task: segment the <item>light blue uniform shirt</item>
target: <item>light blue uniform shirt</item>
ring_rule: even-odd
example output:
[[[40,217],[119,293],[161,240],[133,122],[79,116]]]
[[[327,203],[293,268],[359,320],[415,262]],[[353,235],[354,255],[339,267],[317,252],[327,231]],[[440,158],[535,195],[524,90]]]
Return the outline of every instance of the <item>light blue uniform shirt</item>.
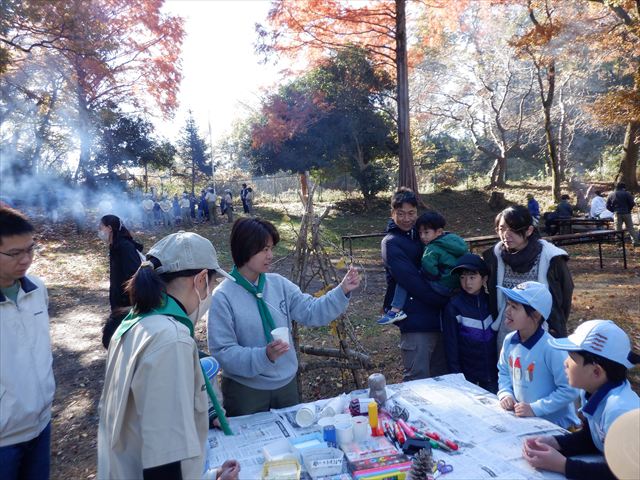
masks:
[[[582,409],[581,410],[588,423],[593,441],[595,445],[600,451],[604,452],[604,443],[606,434],[614,421],[621,415],[629,411],[640,408],[640,399],[636,393],[632,390],[629,382],[626,380],[620,383],[609,382],[604,384],[592,395],[587,398],[588,393],[583,390],[580,392]]]
[[[552,337],[540,327],[530,338],[521,343],[518,331],[508,334],[505,338],[498,363],[499,383],[498,399],[511,396],[518,402],[529,403],[536,416],[544,418],[564,428],[580,424],[574,404],[579,395],[579,391],[570,386],[564,368],[564,361],[567,357],[567,352],[553,348],[548,342]]]

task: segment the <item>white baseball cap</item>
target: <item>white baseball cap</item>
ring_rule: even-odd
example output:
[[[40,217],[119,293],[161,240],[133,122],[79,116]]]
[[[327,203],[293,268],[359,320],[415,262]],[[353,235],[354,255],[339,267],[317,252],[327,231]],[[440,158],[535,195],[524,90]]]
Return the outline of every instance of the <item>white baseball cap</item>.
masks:
[[[505,296],[514,301],[521,304],[530,306],[540,313],[546,321],[551,313],[552,303],[552,298],[551,294],[546,286],[538,282],[530,281],[521,283],[512,289],[505,288],[500,286],[497,287]]]
[[[629,357],[631,350],[631,344],[629,338],[625,332],[611,320],[592,320],[584,322],[578,326],[572,334],[565,338],[555,339],[549,339],[550,345],[557,349],[571,351],[586,351],[600,356],[623,365],[628,368],[632,368],[634,364],[630,362]]]
[[[205,269],[214,270],[219,274],[233,281],[236,281],[229,274],[220,267],[215,249],[209,240],[193,232],[178,231],[165,237],[151,247],[147,254],[148,257],[152,256],[158,259],[161,265],[154,270],[159,273],[180,272],[178,271]]]

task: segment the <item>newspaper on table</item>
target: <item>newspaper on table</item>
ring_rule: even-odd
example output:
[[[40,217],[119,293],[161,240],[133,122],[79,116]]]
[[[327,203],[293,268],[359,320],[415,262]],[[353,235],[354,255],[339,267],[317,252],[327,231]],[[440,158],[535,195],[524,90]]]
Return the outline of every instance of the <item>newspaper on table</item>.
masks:
[[[563,429],[543,419],[535,417],[519,418],[501,408],[496,396],[466,381],[462,374],[454,374],[430,379],[419,380],[388,386],[388,405],[397,405],[407,410],[410,423],[454,440],[460,447],[459,451],[450,454],[434,449],[434,459],[444,460],[455,469],[444,477],[448,480],[463,479],[523,479],[564,478],[564,476],[532,468],[521,456],[522,442],[526,436],[565,433]],[[237,459],[241,465],[240,480],[260,479],[264,462],[263,447],[278,440],[294,438],[321,429],[316,425],[301,429],[295,422],[295,415],[301,404],[283,409],[228,419],[234,436],[226,436],[218,430],[209,431],[207,468],[215,468],[228,459]],[[330,399],[324,399],[312,403],[319,412]],[[366,391],[352,391],[352,396],[366,395]],[[304,471],[302,479],[310,477]]]

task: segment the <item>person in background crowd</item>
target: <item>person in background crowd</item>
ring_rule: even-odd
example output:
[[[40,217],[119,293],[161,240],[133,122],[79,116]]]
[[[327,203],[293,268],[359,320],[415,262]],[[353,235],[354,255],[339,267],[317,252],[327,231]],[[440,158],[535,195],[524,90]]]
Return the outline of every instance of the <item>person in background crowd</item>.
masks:
[[[51,410],[55,390],[55,383],[52,365],[53,361],[49,332],[48,295],[46,287],[40,279],[27,273],[32,263],[36,246],[33,227],[25,216],[16,210],[6,207],[0,207],[0,478],[7,480],[49,479],[50,467]]]
[[[254,195],[252,187],[248,187],[246,192],[245,199],[245,203],[247,207],[247,212],[249,215],[253,215],[253,207]]]
[[[640,241],[638,238],[638,234],[634,228],[632,215],[632,211],[635,205],[635,201],[633,197],[626,189],[626,185],[621,182],[616,185],[615,191],[610,193],[606,202],[606,208],[615,213],[616,229],[618,230],[622,230],[624,225],[632,241],[632,246],[637,246]]]
[[[533,225],[537,227],[539,223],[540,217],[540,209],[538,201],[533,197],[535,196],[531,193],[526,194],[527,200],[527,207],[531,216],[533,220]]]
[[[596,219],[613,219],[614,217],[613,212],[609,211],[606,206],[606,200],[602,191],[600,190],[595,190],[595,195],[591,201],[590,210],[590,217]]]
[[[144,226],[148,228],[152,228],[155,224],[154,215],[154,202],[151,197],[149,193],[145,194],[142,202],[143,214],[143,222]]]
[[[129,231],[123,224],[119,217],[112,215],[106,215],[101,218],[98,227],[98,237],[109,246],[109,251],[110,282],[109,293],[109,302],[112,311],[125,307],[130,307],[130,301],[123,285],[134,275],[141,263],[141,253],[144,246],[133,239]]]
[[[205,198],[206,198],[209,215],[210,222],[215,225],[219,225],[218,213],[216,203],[217,197],[213,188],[214,187],[209,187],[206,194]]]
[[[206,197],[206,190],[202,189],[198,204],[198,213],[199,211],[198,217],[200,222],[204,222],[209,220],[209,216],[208,203]]]
[[[300,402],[296,379],[298,361],[295,350],[289,341],[273,338],[272,331],[278,327],[292,328],[292,321],[309,326],[325,326],[346,311],[351,292],[359,286],[360,278],[355,268],[351,267],[339,285],[318,298],[302,292],[298,286],[279,274],[268,273],[273,259],[273,249],[280,239],[277,229],[269,221],[246,217],[237,219],[233,226],[230,239],[232,256],[235,265],[231,275],[235,281],[227,279],[214,290],[208,324],[209,351],[219,361],[223,371],[222,388],[225,409],[230,416],[245,415],[294,405]]]
[[[193,222],[197,222],[196,208],[198,201],[198,200],[194,193],[193,193],[189,195],[190,207],[190,214]]]
[[[154,199],[153,209],[154,225],[156,226],[160,226],[164,224],[164,219],[161,206],[160,203],[161,199]]]
[[[183,227],[190,226],[192,225],[192,221],[190,213],[190,203],[188,194],[185,190],[180,199],[181,219],[181,223]]]
[[[566,325],[571,309],[572,296],[574,285],[567,263],[569,258],[567,252],[540,238],[538,231],[534,228],[532,218],[525,206],[513,206],[505,209],[496,216],[495,223],[496,232],[500,239],[496,245],[482,253],[490,271],[488,287],[491,313],[495,320],[492,328],[498,332],[497,344],[499,349],[508,331],[503,321],[506,304],[505,296],[496,286],[512,288],[521,283],[532,280],[547,286],[553,299],[551,312],[547,319],[550,334],[555,337],[566,336]]]
[[[162,215],[163,221],[164,226],[171,228],[173,224],[172,203],[168,198],[167,194],[164,194],[160,202],[160,206],[162,211]]]
[[[233,223],[233,205],[232,194],[230,189],[225,189],[223,197],[221,201],[221,205],[222,215],[226,215],[229,223]]]
[[[571,218],[573,215],[573,209],[569,202],[570,198],[569,195],[563,194],[560,202],[556,208],[556,213],[558,214],[558,218]]]
[[[172,205],[173,221],[174,225],[179,225],[181,222],[181,208],[180,206],[178,194],[174,194]]]
[[[247,189],[247,184],[243,182],[240,192],[240,197],[242,204],[244,213],[248,215],[249,211],[246,201]]]
[[[403,321],[396,323],[400,330],[400,345],[403,364],[403,377],[405,381],[441,375],[447,372],[446,362],[441,330],[441,313],[448,300],[447,296],[437,293],[426,279],[421,275],[419,267],[423,252],[423,246],[414,225],[418,217],[417,210],[418,201],[414,192],[403,187],[393,195],[391,201],[391,218],[386,229],[387,234],[381,242],[381,254],[385,267],[387,287],[383,304],[383,309],[388,310],[397,284],[401,285],[409,294],[403,309],[407,317]]]
[[[100,401],[98,435],[98,479],[200,479],[204,471],[209,420],[207,395],[210,390],[200,363],[198,350],[194,337],[194,327],[211,306],[211,292],[215,274],[227,275],[219,266],[215,250],[210,241],[192,232],[176,232],[162,239],[150,249],[146,259],[126,287],[134,306],[114,335],[108,349],[104,386]],[[231,459],[223,464],[216,477],[220,480],[237,480],[239,463]],[[219,407],[217,396],[210,394],[210,399]]]

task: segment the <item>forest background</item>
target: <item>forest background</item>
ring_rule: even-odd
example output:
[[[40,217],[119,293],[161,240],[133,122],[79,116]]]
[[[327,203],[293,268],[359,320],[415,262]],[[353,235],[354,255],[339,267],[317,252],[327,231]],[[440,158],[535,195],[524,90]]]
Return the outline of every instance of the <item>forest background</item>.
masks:
[[[586,194],[588,184],[608,191],[620,179],[637,192],[640,115],[640,3],[632,0],[387,0],[373,1],[275,0],[255,33],[256,60],[280,65],[284,74],[253,103],[239,110],[230,134],[216,138],[192,116],[165,137],[158,125],[175,119],[182,76],[181,61],[186,33],[184,19],[166,10],[162,0],[0,0],[0,199],[27,210],[35,220],[41,249],[31,271],[45,279],[49,289],[56,390],[53,415],[52,478],[94,478],[97,404],[101,392],[105,354],[99,343],[100,329],[108,313],[108,254],[92,230],[77,234],[71,222],[49,215],[53,210],[72,217],[74,204],[83,206],[94,223],[102,202],[129,213],[145,191],[171,195],[185,191],[197,193],[206,186],[237,191],[242,181],[255,185],[257,213],[275,223],[282,234],[275,271],[289,276],[301,209],[296,207],[298,178],[304,187],[309,176],[319,185],[318,206],[334,206],[324,221],[323,237],[333,264],[339,269],[345,255],[338,246],[341,234],[380,232],[388,214],[387,196],[396,186],[408,186],[422,193],[422,202],[443,212],[451,229],[466,237],[491,233],[494,213],[487,204],[491,190],[503,191],[508,202],[523,203],[526,193],[534,193],[544,208],[552,208],[561,193]],[[570,326],[591,318],[612,318],[627,330],[637,350],[640,340],[639,266],[637,249],[629,253],[629,270],[623,270],[618,246],[604,245],[605,267],[599,271],[593,245],[570,247],[572,273],[576,283]],[[376,326],[384,283],[376,239],[358,245],[354,257],[365,278],[349,312],[356,333],[375,365],[392,382],[401,381],[396,328]],[[303,377],[303,397],[308,400],[352,390],[348,375],[332,369]],[[214,241],[224,267],[230,267],[228,240],[230,225],[201,224],[193,228]],[[323,346],[336,344],[330,329],[302,331],[301,341]],[[148,247],[170,230],[135,230],[133,235]],[[202,348],[207,348],[203,324],[196,334]],[[227,74],[234,66],[220,65],[220,74]]]

